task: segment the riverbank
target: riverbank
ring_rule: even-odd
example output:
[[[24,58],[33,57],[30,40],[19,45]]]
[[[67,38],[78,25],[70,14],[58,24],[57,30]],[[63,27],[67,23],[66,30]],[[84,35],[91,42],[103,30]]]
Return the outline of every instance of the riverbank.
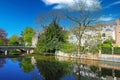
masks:
[[[102,54],[83,54],[79,55],[75,54],[71,54],[60,52],[54,55],[57,57],[58,55],[58,57],[69,58],[78,59],[82,59],[95,60],[109,61],[116,62],[120,62],[120,55],[116,55]],[[18,55],[0,55],[0,58],[12,58],[19,57],[32,56],[36,56],[37,58],[36,54],[21,54],[23,55],[19,54],[20,55],[16,54]]]
[[[71,54],[65,53],[58,51],[60,52],[57,52],[56,56],[59,56],[71,58],[80,58],[84,59],[97,60],[111,61],[116,62],[120,62],[120,55],[116,55],[104,54],[81,54],[79,55],[75,54]]]

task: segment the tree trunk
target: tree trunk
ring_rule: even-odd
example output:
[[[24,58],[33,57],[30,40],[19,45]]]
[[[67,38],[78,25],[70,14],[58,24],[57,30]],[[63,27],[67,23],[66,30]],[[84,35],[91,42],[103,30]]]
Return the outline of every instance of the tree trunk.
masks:
[[[80,52],[81,44],[81,38],[79,38],[78,43],[78,56],[80,59],[80,55],[81,51]]]

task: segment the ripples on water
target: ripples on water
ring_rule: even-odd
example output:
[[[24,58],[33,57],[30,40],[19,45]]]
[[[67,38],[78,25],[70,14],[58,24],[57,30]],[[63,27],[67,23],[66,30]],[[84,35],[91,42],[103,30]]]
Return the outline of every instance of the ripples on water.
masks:
[[[120,80],[120,63],[116,63],[103,61],[83,60],[75,60],[77,59],[72,60],[65,58],[58,57],[58,58],[53,57],[51,58],[43,56],[45,57],[43,58],[38,59],[30,58],[0,58],[0,80]]]

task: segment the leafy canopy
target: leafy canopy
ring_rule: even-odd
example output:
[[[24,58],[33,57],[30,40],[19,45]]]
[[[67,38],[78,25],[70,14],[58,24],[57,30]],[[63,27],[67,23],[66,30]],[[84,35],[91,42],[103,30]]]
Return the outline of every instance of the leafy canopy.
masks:
[[[32,37],[34,36],[35,32],[31,27],[26,27],[22,33],[22,35],[24,42],[28,43],[28,45],[31,45],[32,43]]]
[[[18,45],[19,43],[19,37],[16,35],[12,35],[9,40],[9,45]]]
[[[65,29],[64,31],[63,28],[58,25],[56,21],[57,20],[53,20],[49,25],[50,26],[45,27],[41,33],[40,34],[38,39],[38,43],[37,46],[36,51],[44,53],[55,53],[55,51],[60,49],[61,48],[61,44],[65,42],[66,42],[66,38],[67,38],[65,34],[66,34],[66,33]]]

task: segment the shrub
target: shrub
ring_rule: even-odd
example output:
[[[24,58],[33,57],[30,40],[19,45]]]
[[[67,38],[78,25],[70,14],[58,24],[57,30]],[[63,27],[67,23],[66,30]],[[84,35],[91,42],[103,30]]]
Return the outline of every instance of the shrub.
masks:
[[[112,48],[110,47],[102,47],[102,54],[112,54]]]
[[[61,51],[67,53],[75,53],[77,51],[76,46],[75,44],[67,42],[68,43],[63,43],[62,46]]]
[[[114,54],[119,54],[120,56],[120,47],[114,47]]]

